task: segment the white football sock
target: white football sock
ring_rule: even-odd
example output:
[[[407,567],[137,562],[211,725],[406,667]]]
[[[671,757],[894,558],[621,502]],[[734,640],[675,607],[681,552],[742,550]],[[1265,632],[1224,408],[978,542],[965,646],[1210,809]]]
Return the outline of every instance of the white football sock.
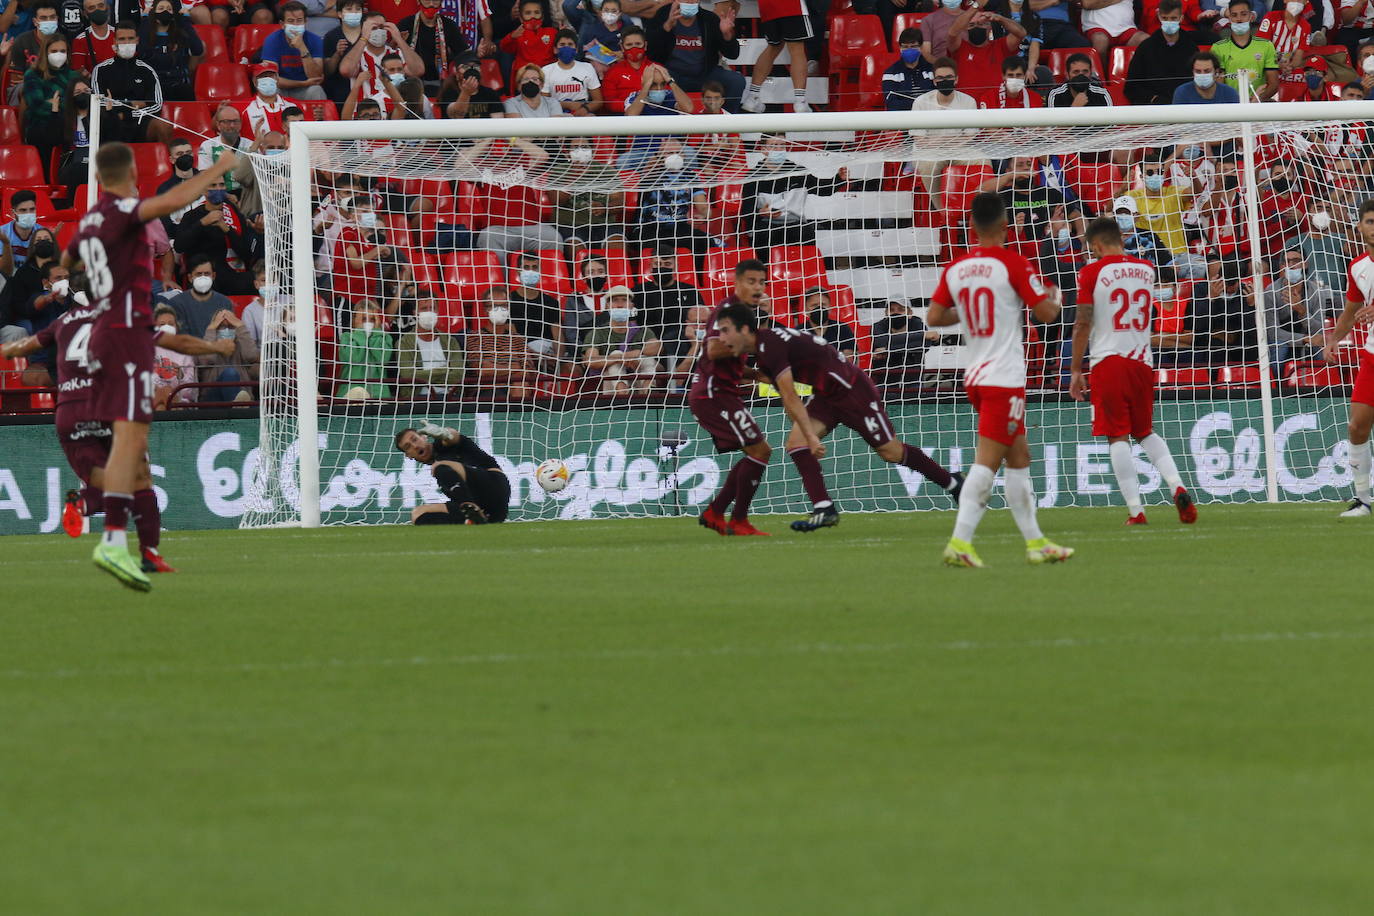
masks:
[[[1043,536],[1036,519],[1035,497],[1029,468],[1006,468],[1004,478],[1006,499],[1014,519],[1024,538],[1028,542],[1040,540]]]
[[[1371,486],[1370,482],[1371,464],[1371,455],[1370,446],[1367,442],[1358,445],[1350,443],[1349,448],[1355,498],[1366,504],[1371,503]]]
[[[105,529],[103,533],[103,542],[120,548],[127,549],[127,530]]]
[[[745,93],[746,98],[752,95],[758,95],[762,88],[761,84],[755,84],[751,81],[747,87]]]
[[[976,463],[968,471],[960,497],[953,537],[958,540],[970,542],[985,511],[994,480],[994,470]]]
[[[1111,461],[1121,493],[1125,501],[1129,514],[1133,517],[1143,512],[1143,508],[1140,495],[1139,480],[1130,445],[1126,440],[1110,443],[1109,452]]]
[[[1154,432],[1139,442],[1151,462],[1160,473],[1170,488],[1171,494],[1183,485],[1181,477],[1167,445],[1162,438]]]

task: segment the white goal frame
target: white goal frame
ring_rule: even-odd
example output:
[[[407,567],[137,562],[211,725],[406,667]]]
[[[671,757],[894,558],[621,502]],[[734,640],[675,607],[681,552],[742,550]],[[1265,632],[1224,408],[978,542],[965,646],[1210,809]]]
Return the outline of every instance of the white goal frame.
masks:
[[[582,137],[635,135],[650,130],[655,135],[719,134],[723,124],[717,116],[690,115],[659,119],[647,126],[639,117],[374,121],[298,121],[292,124],[289,157],[292,228],[292,263],[294,309],[300,527],[311,528],[321,525],[317,346],[314,310],[298,304],[313,302],[315,266],[312,239],[311,146],[314,141],[373,140],[475,140],[488,137]],[[729,133],[744,134],[844,131],[887,131],[1010,128],[1139,126],[1159,124],[1240,124],[1245,173],[1243,187],[1250,238],[1261,238],[1259,200],[1254,163],[1254,124],[1291,123],[1295,128],[1315,122],[1374,122],[1374,101],[1295,102],[1255,104],[1243,95],[1242,104],[952,111],[880,111],[730,115]],[[1260,367],[1267,502],[1279,501],[1269,360],[1262,357]],[[1268,333],[1262,299],[1263,268],[1258,245],[1252,245],[1250,266],[1260,353],[1268,353]],[[284,240],[268,237],[269,250]]]

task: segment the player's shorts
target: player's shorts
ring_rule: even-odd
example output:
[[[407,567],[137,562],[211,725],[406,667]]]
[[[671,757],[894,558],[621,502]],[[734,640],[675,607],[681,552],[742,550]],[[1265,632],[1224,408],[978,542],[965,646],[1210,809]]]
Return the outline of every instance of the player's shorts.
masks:
[[[1010,447],[1018,437],[1026,434],[1025,417],[1026,396],[1024,388],[1011,388],[984,386],[970,386],[965,388],[968,399],[978,413],[978,435]]]
[[[506,474],[500,471],[477,467],[464,464],[466,486],[473,496],[473,500],[486,514],[489,522],[494,523],[504,522],[508,517],[511,486]],[[460,502],[448,501],[448,513],[458,524],[467,521],[459,508]]]
[[[82,482],[89,484],[92,471],[107,464],[113,439],[111,427],[102,421],[87,419],[85,415],[89,409],[86,401],[59,405],[56,410],[55,423],[59,442],[71,468]]]
[[[1358,369],[1353,386],[1351,397],[1351,402],[1374,406],[1374,355],[1362,349]]]
[[[798,42],[810,40],[814,35],[810,19],[805,16],[798,15],[784,17],[763,21],[761,29],[763,36],[769,45],[778,46],[788,42]]]
[[[150,423],[152,419],[154,344],[150,327],[118,328],[97,325],[91,339],[90,355],[98,367],[93,374],[93,386],[88,418],[107,422],[126,421]]]
[[[1093,410],[1092,433],[1096,436],[1117,437],[1132,436],[1140,440],[1153,432],[1153,412],[1155,393],[1155,371],[1142,361],[1114,355],[1103,359],[1091,368],[1089,376],[1089,393]]]
[[[1091,40],[1094,35],[1101,35],[1105,37],[1112,48],[1127,46],[1130,41],[1140,30],[1131,26],[1118,35],[1113,35],[1104,29],[1094,28],[1086,30],[1083,35]]]
[[[870,447],[875,449],[894,439],[895,435],[891,421],[886,411],[880,394],[870,379],[859,372],[850,382],[851,388],[840,387],[815,396],[807,404],[808,416],[831,429],[843,425],[858,433]]]
[[[698,423],[709,433],[718,452],[727,452],[741,450],[748,446],[764,441],[763,433],[741,399],[717,397],[713,398],[689,399],[689,406]]]

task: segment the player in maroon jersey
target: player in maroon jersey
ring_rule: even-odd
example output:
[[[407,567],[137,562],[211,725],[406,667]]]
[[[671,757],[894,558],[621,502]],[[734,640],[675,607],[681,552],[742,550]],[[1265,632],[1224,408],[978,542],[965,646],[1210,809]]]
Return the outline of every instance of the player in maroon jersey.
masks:
[[[85,516],[99,511],[103,501],[104,471],[110,452],[112,430],[108,422],[90,418],[92,379],[89,351],[94,315],[83,293],[78,293],[78,307],[67,311],[41,332],[0,348],[0,354],[9,360],[47,349],[54,349],[58,389],[55,425],[60,444],[71,468],[85,486],[81,495],[69,490],[63,516],[63,528],[73,538],[82,534],[82,512],[77,503],[84,504]],[[136,498],[133,513],[139,535],[143,572],[173,572],[158,552],[162,518],[155,498],[146,502]],[[212,343],[190,335],[168,335],[159,330],[152,334],[155,345],[187,355],[219,354],[227,357],[233,354],[234,340],[217,340]],[[136,479],[136,494],[151,490],[151,473],[145,454]]]
[[[62,262],[72,272],[80,271],[94,321],[89,350],[93,378],[89,419],[111,423],[113,440],[104,473],[106,518],[104,534],[93,555],[94,563],[126,585],[145,592],[151,588],[150,580],[127,550],[126,526],[130,511],[156,504],[151,487],[135,493],[139,468],[145,459],[154,388],[151,285],[151,250],[146,237],[146,223],[188,207],[204,195],[210,185],[236,165],[234,153],[225,153],[208,169],[164,193],[142,201],[137,196],[137,172],[131,147],[118,142],[103,144],[94,155],[101,192],[99,200],[83,218]]]
[[[807,532],[838,524],[840,514],[829,496],[816,454],[807,444],[811,437],[818,441],[840,424],[858,433],[881,458],[919,472],[951,495],[957,505],[963,476],[950,473],[921,450],[897,439],[876,386],[862,370],[848,361],[822,337],[784,327],[759,328],[757,316],[747,305],[733,304],[721,308],[716,315],[722,341],[738,356],[754,355],[756,368],[770,379],[779,391],[785,410],[794,423],[787,441],[788,452],[802,477],[808,495],[814,503],[810,518],[793,522],[793,530]],[[813,399],[805,405],[794,388],[797,381],[813,387]]]
[[[720,491],[699,518],[700,524],[723,535],[766,535],[748,522],[748,510],[771,457],[771,449],[743,401],[742,382],[757,375],[746,367],[745,358],[732,352],[721,339],[716,317],[723,308],[738,304],[754,307],[765,297],[768,270],[759,260],[743,260],[735,267],[735,289],[733,295],[711,313],[706,323],[706,336],[694,370],[688,396],[688,405],[695,418],[711,436],[718,452],[743,451],[745,455],[732,469]],[[824,448],[814,434],[807,444],[823,456]],[[723,513],[732,502],[734,507],[728,522]]]

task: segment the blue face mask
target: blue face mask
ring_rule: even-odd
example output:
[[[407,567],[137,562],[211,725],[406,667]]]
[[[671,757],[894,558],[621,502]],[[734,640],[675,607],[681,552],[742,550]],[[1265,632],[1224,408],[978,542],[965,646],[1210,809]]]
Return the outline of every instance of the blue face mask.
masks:
[[[1181,22],[1177,21],[1160,20],[1160,27],[1163,34],[1167,36],[1175,36],[1180,32],[1181,26]]]
[[[16,222],[19,228],[27,231],[33,229],[37,223],[37,216],[36,212],[17,214],[16,218]]]
[[[627,307],[613,307],[607,310],[611,320],[620,323],[629,321],[632,316],[632,309]]]
[[[1057,236],[1058,242],[1062,245],[1066,245],[1070,242],[1071,234],[1069,227],[1065,226],[1058,230]]]
[[[1215,82],[1215,73],[1206,73],[1194,74],[1193,80],[1196,86],[1201,89],[1207,89],[1212,87]]]
[[[772,150],[767,153],[767,159],[769,163],[779,165],[786,163],[788,159],[787,152],[780,150]]]
[[[1183,157],[1186,159],[1193,160],[1201,158],[1203,154],[1202,146],[1192,145],[1185,148],[1183,152]]]
[[[648,93],[648,99],[651,103],[660,104],[665,101],[668,95],[668,90],[664,89],[651,89]]]
[[[956,10],[960,8],[962,0],[941,0],[941,3],[944,8],[948,10]]]
[[[227,189],[211,189],[206,192],[206,200],[210,203],[216,205],[222,205],[227,198]]]
[[[51,21],[44,21],[37,23],[37,28],[40,34],[47,36],[53,36],[57,31],[59,23],[55,20]]]
[[[556,55],[559,61],[564,64],[570,64],[576,59],[577,51],[576,47],[566,46],[561,46],[556,49]]]
[[[540,278],[540,273],[536,270],[528,270],[522,269],[519,273],[519,281],[522,286],[532,288],[537,286]]]
[[[905,64],[910,65],[915,63],[920,59],[921,53],[919,48],[905,48],[900,51],[901,60]]]
[[[1233,35],[1245,35],[1249,33],[1251,29],[1251,23],[1249,21],[1231,22],[1230,29]]]
[[[1323,77],[1321,73],[1317,72],[1305,73],[1306,84],[1309,90],[1316,90],[1322,85]]]
[[[303,35],[306,29],[305,25],[301,24],[288,24],[284,26],[284,31],[288,36],[297,37]]]
[[[1299,267],[1288,267],[1285,271],[1285,276],[1289,283],[1297,283],[1302,281],[1304,277],[1303,269]]]
[[[1163,188],[1164,180],[1164,175],[1157,173],[1152,174],[1148,174],[1144,176],[1144,183],[1147,189],[1151,191],[1158,191]]]
[[[684,3],[680,5],[680,13],[682,17],[689,18],[693,18],[699,13],[699,4],[695,3],[688,4]]]
[[[344,25],[354,28],[360,26],[363,18],[361,12],[344,13],[341,18]]]
[[[1121,214],[1116,214],[1115,218],[1119,227],[1123,232],[1133,230],[1135,225],[1135,220],[1133,215],[1125,213]]]
[[[256,87],[258,92],[264,96],[274,96],[277,92],[277,82],[275,78],[269,77],[261,77],[256,82]]]

